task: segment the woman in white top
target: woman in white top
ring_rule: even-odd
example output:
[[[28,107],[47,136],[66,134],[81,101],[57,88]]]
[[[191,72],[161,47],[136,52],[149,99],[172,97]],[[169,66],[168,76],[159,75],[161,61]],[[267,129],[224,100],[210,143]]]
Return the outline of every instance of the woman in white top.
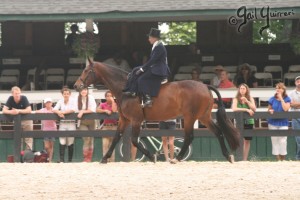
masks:
[[[96,111],[96,103],[94,97],[88,94],[88,88],[83,88],[79,93],[77,103],[77,107],[79,111],[78,115],[76,116],[80,119],[85,114],[91,113],[95,113]],[[92,160],[94,145],[94,137],[83,137],[83,161],[86,162],[91,162]],[[95,130],[95,120],[91,119],[84,119],[86,120],[82,120],[78,121],[79,130]]]

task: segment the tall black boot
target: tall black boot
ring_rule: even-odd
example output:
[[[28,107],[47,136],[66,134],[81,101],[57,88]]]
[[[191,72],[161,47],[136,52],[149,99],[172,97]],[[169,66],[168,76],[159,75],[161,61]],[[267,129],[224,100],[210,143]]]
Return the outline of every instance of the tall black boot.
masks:
[[[152,100],[150,95],[147,94],[143,96],[145,97],[144,101],[144,107],[151,107],[152,105]]]
[[[68,147],[68,161],[71,162],[72,162],[74,148],[74,144],[73,144],[69,146]]]
[[[59,152],[60,158],[59,162],[64,162],[65,149],[66,145],[59,144]]]

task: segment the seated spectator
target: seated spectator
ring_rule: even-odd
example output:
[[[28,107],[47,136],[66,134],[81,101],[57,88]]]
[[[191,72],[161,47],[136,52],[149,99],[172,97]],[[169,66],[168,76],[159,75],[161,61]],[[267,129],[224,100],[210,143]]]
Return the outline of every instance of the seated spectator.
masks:
[[[103,63],[107,64],[113,67],[116,67],[125,71],[130,72],[132,70],[129,66],[128,62],[124,59],[122,57],[121,53],[120,52],[116,53],[112,58],[109,58],[103,61]]]
[[[191,73],[191,77],[193,77],[190,79],[196,81],[203,82],[201,81],[199,75],[200,77],[200,73],[198,69],[194,68]]]
[[[218,87],[219,88],[223,88],[221,89],[228,88],[233,88],[235,87],[233,83],[229,80],[228,73],[226,70],[223,70],[220,74],[220,83]],[[222,98],[222,100],[226,108],[230,108],[231,106],[231,100],[233,99],[229,98]]]
[[[142,51],[138,51],[136,50],[132,52],[130,60],[130,66],[133,68],[144,65],[147,62],[148,58],[146,54]]]
[[[249,87],[250,88],[256,88],[258,85],[257,80],[254,75],[254,74],[251,70],[250,65],[247,63],[245,63],[240,66],[236,76],[234,79],[234,82],[236,86],[237,86],[243,83],[247,84]]]
[[[215,68],[215,75],[216,73],[215,77],[212,78],[210,84],[211,85],[216,86],[214,87],[219,87],[220,82],[221,80],[220,81],[221,72],[225,70],[223,66],[221,65],[217,65]]]

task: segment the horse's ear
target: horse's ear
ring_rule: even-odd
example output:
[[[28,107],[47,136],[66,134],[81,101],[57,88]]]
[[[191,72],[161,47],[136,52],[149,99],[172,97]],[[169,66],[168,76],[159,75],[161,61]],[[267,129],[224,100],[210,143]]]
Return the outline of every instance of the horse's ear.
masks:
[[[93,61],[92,61],[90,57],[88,57],[88,61],[90,66],[92,66]]]

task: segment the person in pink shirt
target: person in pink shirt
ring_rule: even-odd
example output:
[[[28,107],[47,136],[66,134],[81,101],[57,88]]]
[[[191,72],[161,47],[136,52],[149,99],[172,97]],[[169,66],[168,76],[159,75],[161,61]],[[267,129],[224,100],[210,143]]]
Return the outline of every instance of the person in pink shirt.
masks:
[[[52,162],[55,137],[45,137],[44,140],[44,147],[48,154],[48,161],[51,162]],[[55,120],[41,120],[42,128],[42,130],[49,131],[57,131],[57,125]],[[45,98],[44,101],[44,105],[45,107],[35,112],[38,113],[53,113],[52,100],[51,98]]]
[[[105,113],[109,115],[110,115],[115,112],[117,112],[117,105],[115,101],[111,92],[112,91],[106,91],[105,95],[106,101],[106,102],[100,104],[96,111],[98,113]],[[104,119],[102,130],[117,130],[117,124],[119,122],[115,119]],[[105,154],[108,150],[112,142],[113,138],[114,137],[102,137],[103,157]],[[115,160],[114,151],[110,159],[109,160],[110,162],[114,162]]]

